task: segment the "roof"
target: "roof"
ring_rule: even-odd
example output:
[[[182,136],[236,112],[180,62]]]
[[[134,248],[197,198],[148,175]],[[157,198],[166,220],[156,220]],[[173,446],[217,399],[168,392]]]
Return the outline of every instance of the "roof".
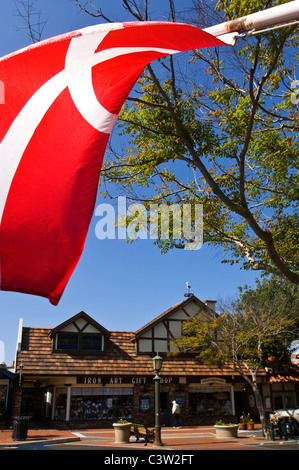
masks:
[[[299,368],[295,365],[290,366],[285,372],[280,374],[276,373],[272,373],[269,379],[270,383],[290,383],[299,382]]]
[[[270,377],[270,383],[288,383],[299,382],[299,377],[291,376],[283,376],[279,375],[275,377]]]
[[[4,377],[9,379],[10,380],[14,380],[15,376],[14,373],[11,372],[5,368],[0,367],[0,377],[1,379],[3,375]]]
[[[23,363],[22,376],[65,376],[102,375],[106,374],[135,376],[146,375],[153,375],[152,360],[151,355],[137,355],[135,346],[133,342],[134,332],[118,331],[111,332],[110,337],[106,340],[107,346],[106,351],[97,355],[89,355],[79,356],[75,353],[55,352],[52,348],[51,329],[24,327],[23,331],[22,348],[18,355],[17,373],[21,359]],[[211,376],[232,375],[232,370],[228,367],[220,368],[216,366],[210,367],[200,365],[194,356],[178,356],[174,357],[164,357],[161,376]]]
[[[41,328],[23,327],[22,346],[17,358],[17,372],[19,372],[19,366],[21,359],[23,363],[22,375],[30,376],[88,376],[92,375],[135,376],[153,375],[152,355],[143,353],[138,355],[135,340],[145,332],[191,302],[196,303],[204,312],[216,314],[209,307],[192,294],[187,298],[173,306],[135,332],[125,331],[108,331],[84,312],[81,312],[62,323],[53,329]],[[53,336],[59,331],[80,317],[84,317],[87,321],[103,332],[105,336],[105,351],[97,352],[60,351],[53,350]],[[200,364],[195,355],[185,354],[180,354],[173,356],[165,355],[161,372],[161,376],[185,377],[195,376],[210,377],[236,374],[229,365],[221,366],[207,366]]]

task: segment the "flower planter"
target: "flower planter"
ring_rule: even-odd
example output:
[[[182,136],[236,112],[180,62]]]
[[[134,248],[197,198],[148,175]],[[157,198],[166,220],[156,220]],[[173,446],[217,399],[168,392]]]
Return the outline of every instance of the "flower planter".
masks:
[[[113,423],[113,425],[115,433],[115,443],[129,443],[131,423]]]
[[[253,430],[254,428],[254,423],[239,423],[238,428],[241,430]]]
[[[238,424],[228,424],[226,425],[214,425],[214,426],[216,430],[216,437],[219,438],[225,439],[230,438],[237,438],[238,436]]]

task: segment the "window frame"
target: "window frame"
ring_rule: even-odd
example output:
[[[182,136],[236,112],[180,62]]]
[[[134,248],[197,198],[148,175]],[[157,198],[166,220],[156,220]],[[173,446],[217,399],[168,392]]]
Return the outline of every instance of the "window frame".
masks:
[[[55,336],[55,350],[60,351],[78,351],[79,349],[79,333],[77,332],[68,332],[60,331],[62,332],[58,332]],[[59,341],[59,337],[60,335],[64,335],[68,336],[77,337],[77,348],[59,348],[58,345]]]
[[[99,332],[100,333],[87,333],[83,331],[74,332],[58,331],[55,336],[54,344],[54,351],[60,353],[66,353],[89,354],[96,354],[103,353],[105,348],[105,342],[103,333]],[[82,348],[82,339],[87,336],[97,336],[101,338],[101,349],[86,349]],[[77,348],[58,348],[59,342],[59,335],[65,335],[77,337]]]

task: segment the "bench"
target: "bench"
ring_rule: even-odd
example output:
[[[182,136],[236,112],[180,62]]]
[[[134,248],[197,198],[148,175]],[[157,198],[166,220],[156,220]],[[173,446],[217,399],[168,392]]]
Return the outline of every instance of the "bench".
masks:
[[[139,442],[140,437],[145,439],[145,446],[146,446],[148,442],[153,442],[155,437],[155,431],[154,429],[150,429],[146,426],[142,424],[132,424],[130,430],[130,436],[135,436],[136,438],[136,442]]]

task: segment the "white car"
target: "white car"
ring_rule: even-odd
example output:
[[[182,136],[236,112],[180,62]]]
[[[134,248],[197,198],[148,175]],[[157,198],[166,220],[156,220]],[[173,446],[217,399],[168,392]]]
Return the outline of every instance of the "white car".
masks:
[[[286,426],[286,429],[289,434],[299,435],[299,408],[295,409],[285,409],[275,410],[273,414],[270,415],[271,420],[275,422],[285,422]]]

